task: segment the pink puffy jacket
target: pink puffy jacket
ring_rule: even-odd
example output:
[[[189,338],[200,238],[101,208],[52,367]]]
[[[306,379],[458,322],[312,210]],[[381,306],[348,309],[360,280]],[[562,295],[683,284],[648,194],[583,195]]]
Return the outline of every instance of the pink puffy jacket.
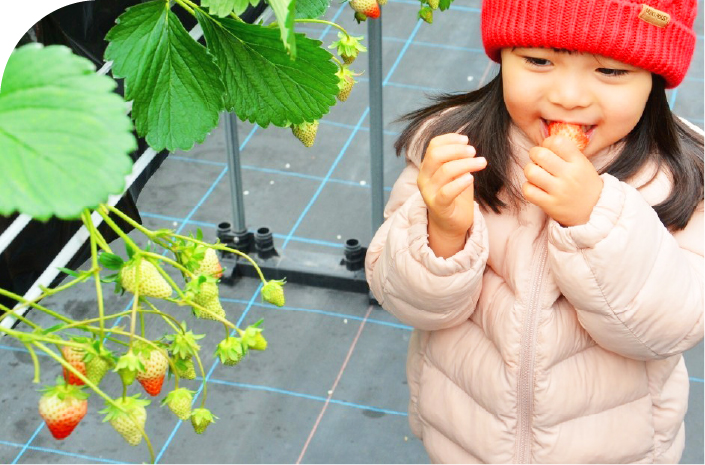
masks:
[[[650,206],[664,199],[669,189],[668,177],[661,174],[648,184],[649,172],[626,184],[605,173],[602,193],[587,225],[563,228],[530,203],[519,211],[498,215],[475,206],[475,221],[462,251],[447,259],[437,258],[427,244],[427,210],[416,184],[422,149],[412,143],[406,167],[394,186],[385,211],[386,220],[376,233],[367,252],[366,271],[371,290],[382,306],[401,321],[415,328],[409,344],[407,371],[410,392],[409,419],[413,433],[422,439],[432,462],[459,463],[551,462],[556,463],[678,463],[684,446],[684,416],[687,408],[689,381],[681,353],[697,344],[703,337],[703,209],[701,204],[686,229],[670,235]],[[512,144],[520,160],[517,176],[528,159],[529,141],[512,127]],[[615,146],[590,159],[597,166],[604,166],[617,151]]]

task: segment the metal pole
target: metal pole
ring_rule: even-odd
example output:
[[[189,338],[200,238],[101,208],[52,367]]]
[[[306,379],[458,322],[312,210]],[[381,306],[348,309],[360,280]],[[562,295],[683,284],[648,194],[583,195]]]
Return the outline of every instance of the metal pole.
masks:
[[[234,222],[233,232],[240,233],[246,232],[245,211],[243,197],[242,179],[240,161],[240,156],[237,126],[237,118],[233,113],[223,112],[226,140],[230,187],[232,200],[231,204]]]
[[[384,180],[383,157],[384,151],[383,124],[383,88],[382,65],[382,17],[368,20],[369,85],[370,129],[371,179],[372,208],[372,233],[374,234],[383,222],[384,198]]]

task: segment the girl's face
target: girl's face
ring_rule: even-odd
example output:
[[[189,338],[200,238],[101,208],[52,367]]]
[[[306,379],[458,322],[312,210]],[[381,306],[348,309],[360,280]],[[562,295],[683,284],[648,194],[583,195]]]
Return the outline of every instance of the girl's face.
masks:
[[[652,78],[650,72],[606,57],[584,53],[560,51],[540,48],[504,48],[501,53],[503,89],[505,103],[512,120],[537,146],[548,136],[548,122],[559,121],[581,125],[589,140],[589,144],[583,152],[588,158],[623,138],[635,127],[641,117],[652,87]]]

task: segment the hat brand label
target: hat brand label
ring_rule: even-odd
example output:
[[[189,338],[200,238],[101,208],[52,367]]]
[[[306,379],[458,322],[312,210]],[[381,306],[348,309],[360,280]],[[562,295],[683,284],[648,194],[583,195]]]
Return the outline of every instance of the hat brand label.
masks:
[[[670,22],[670,16],[668,13],[658,10],[647,5],[643,3],[641,13],[639,14],[639,18],[646,22],[656,26],[662,28],[666,27]]]

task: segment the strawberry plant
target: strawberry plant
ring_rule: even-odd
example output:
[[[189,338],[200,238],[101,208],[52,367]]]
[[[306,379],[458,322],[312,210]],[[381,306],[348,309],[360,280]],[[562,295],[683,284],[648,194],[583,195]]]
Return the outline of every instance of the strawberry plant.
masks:
[[[138,147],[132,129],[156,151],[188,150],[215,129],[222,111],[234,112],[242,121],[290,128],[306,147],[314,144],[319,122],[337,101],[347,101],[358,74],[349,69],[366,47],[340,25],[320,18],[330,5],[330,0],[266,0],[276,16],[272,24],[247,24],[238,16],[260,0],[152,0],[126,9],[106,36],[105,60],[112,62],[112,77],[124,80],[124,97],[115,94],[116,83],[111,77],[96,74],[94,66],[65,47],[31,44],[15,49],[6,66],[0,89],[0,171],[4,176],[0,188],[0,216],[19,212],[42,222],[52,217],[81,220],[89,237],[90,259],[85,270],[62,269],[69,279],[56,288],[42,288],[39,297],[28,299],[0,287],[0,294],[17,302],[13,309],[0,305],[0,322],[11,317],[23,323],[13,329],[0,324],[0,333],[23,344],[34,362],[34,383],[40,383],[42,369],[37,352],[42,352],[61,367],[62,373],[55,385],[45,388],[39,399],[39,413],[56,439],[68,438],[88,411],[87,396],[95,394],[105,401],[104,418],[133,447],[145,442],[154,461],[154,453],[146,429],[150,397],[158,397],[180,420],[190,420],[195,432],[201,435],[218,417],[206,407],[207,389],[199,340],[208,335],[192,333],[188,321],[179,321],[170,310],[175,306],[189,308],[192,316],[224,328],[226,336],[210,356],[231,367],[268,346],[260,321],[243,329],[231,322],[219,296],[219,281],[223,274],[217,251],[237,254],[250,261],[260,274],[262,300],[283,307],[285,280],[267,280],[250,257],[223,244],[204,241],[200,230],[187,236],[168,229],[150,230],[111,205],[111,196],[121,196],[133,167],[129,154]],[[96,310],[81,321],[41,303],[45,298],[86,283],[96,292]],[[294,30],[298,23],[318,23],[339,29],[338,40],[327,46]],[[357,22],[379,17],[386,0],[348,0]],[[181,8],[194,17],[204,33],[205,47],[189,34],[171,8]],[[130,301],[129,310],[108,314],[104,300],[107,285]],[[127,256],[120,256],[96,227],[101,220],[120,237]],[[195,379],[199,373],[203,387],[199,406],[192,408],[195,392],[179,383]],[[159,339],[148,339],[145,328],[157,319],[170,329]],[[117,216],[148,241],[142,248],[115,223]],[[452,0],[423,0],[421,10],[448,9]],[[40,326],[27,310],[50,317],[51,327]],[[112,398],[104,388],[114,384],[122,386],[122,394]],[[127,329],[113,323],[120,318],[127,318]],[[335,48],[340,60],[327,50]]]

